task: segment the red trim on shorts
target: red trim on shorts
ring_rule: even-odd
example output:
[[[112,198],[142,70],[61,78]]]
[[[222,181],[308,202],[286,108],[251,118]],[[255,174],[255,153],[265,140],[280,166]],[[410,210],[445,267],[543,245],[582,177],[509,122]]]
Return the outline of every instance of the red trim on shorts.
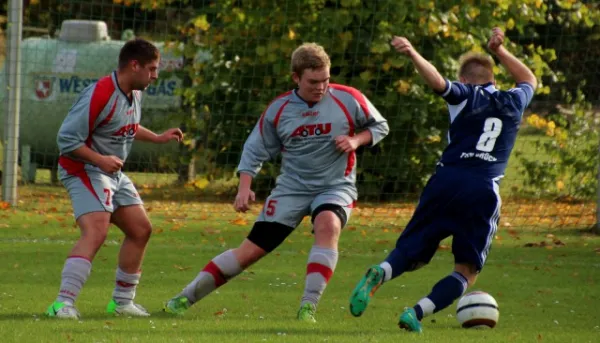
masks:
[[[91,263],[92,261],[87,257],[79,255],[70,255],[66,258],[68,259],[73,258],[79,258],[84,259]]]
[[[76,161],[64,156],[59,156],[59,165],[66,170],[68,174],[78,177],[82,182],[87,189],[100,201],[100,199],[98,195],[95,191],[88,175],[84,168],[84,163],[82,162]]]
[[[355,129],[353,119],[345,105],[336,97],[332,93],[331,95],[332,99],[337,103],[344,113],[348,122],[349,126],[349,131],[348,136],[353,137]],[[354,167],[356,159],[355,151],[348,154],[348,159],[346,168],[344,176],[349,176],[352,171]]]
[[[320,273],[325,279],[328,283],[333,274],[333,270],[326,266],[318,263],[309,263],[307,266],[307,270],[306,275],[313,273]]]
[[[351,209],[356,207],[357,203],[356,199],[355,201],[354,201],[350,204],[345,207],[351,208]]]
[[[329,87],[334,88],[332,89],[343,91],[349,93],[359,104],[364,113],[366,118],[368,118],[370,114],[369,111],[366,99],[362,93],[358,90],[352,87],[347,86],[338,84],[329,84]]]
[[[263,127],[264,119],[268,110],[272,104],[274,102],[279,99],[289,95],[293,92],[292,91],[288,91],[288,92],[282,94],[278,96],[273,100],[269,104],[262,114],[259,120],[259,131],[262,137],[263,133]],[[282,107],[286,105],[290,101],[288,100]],[[281,108],[280,111],[282,110]]]
[[[219,267],[212,261],[210,261],[204,268],[202,271],[208,273],[212,275],[215,281],[215,287],[218,287],[217,288],[221,286],[227,282],[227,280]]]

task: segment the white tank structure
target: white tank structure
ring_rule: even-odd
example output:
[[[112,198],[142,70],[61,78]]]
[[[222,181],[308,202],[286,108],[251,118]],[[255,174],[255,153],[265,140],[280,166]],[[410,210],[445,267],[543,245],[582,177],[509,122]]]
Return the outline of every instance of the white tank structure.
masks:
[[[110,40],[106,23],[102,21],[78,20],[66,20],[62,24],[58,38],[45,37],[24,39],[22,43],[20,125],[20,137],[21,161],[31,152],[31,162],[38,168],[54,168],[58,157],[56,138],[59,127],[79,93],[87,86],[102,77],[111,73],[117,67],[119,52],[126,40]],[[154,42],[161,52],[160,70],[159,79],[143,93],[142,106],[142,125],[158,131],[174,126],[180,126],[180,119],[175,119],[173,114],[179,112],[182,101],[176,90],[181,87],[182,77],[183,57],[175,55],[171,49],[166,49],[164,42]],[[177,144],[158,145],[136,142],[127,161],[142,170],[148,167],[150,162],[157,162],[159,156],[177,153]],[[4,123],[6,113],[7,87],[0,87],[0,122]],[[0,75],[0,85],[6,85],[7,65]],[[123,37],[133,38],[132,30],[125,30]],[[4,130],[0,130],[0,135],[4,134]]]

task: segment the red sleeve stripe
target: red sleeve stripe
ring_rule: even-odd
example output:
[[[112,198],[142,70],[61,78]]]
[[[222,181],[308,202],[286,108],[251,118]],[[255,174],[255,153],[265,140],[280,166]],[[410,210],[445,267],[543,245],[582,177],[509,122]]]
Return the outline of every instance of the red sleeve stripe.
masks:
[[[98,81],[93,91],[90,102],[89,115],[89,136],[91,136],[94,129],[94,124],[99,116],[106,106],[115,90],[115,87],[111,76],[105,76]]]
[[[348,136],[354,136],[355,128],[353,120],[348,110],[344,104],[338,98],[331,94],[332,99],[336,102],[341,109],[345,115],[348,122],[349,128]],[[356,158],[354,151],[348,155],[348,160],[344,176],[349,176],[354,167]]]
[[[289,98],[281,107],[278,111],[274,119],[274,127],[276,128],[280,119],[280,117],[285,107],[290,101]]]
[[[332,89],[343,91],[348,93],[355,99],[356,99],[364,113],[367,119],[370,115],[366,99],[362,93],[358,90],[352,87],[347,86],[338,84],[329,84],[329,87],[334,88]]]
[[[287,92],[282,94],[278,96],[273,100],[269,104],[265,110],[261,115],[259,122],[259,128],[261,136],[263,135],[263,129],[264,119],[268,110],[273,103],[277,100],[281,98],[285,97],[291,94],[292,92],[293,91],[289,91]],[[289,101],[290,100],[286,101],[282,107],[284,107]],[[278,112],[278,116],[282,110],[281,107],[279,111]],[[279,120],[277,116],[277,121]]]
[[[115,100],[108,115],[107,116],[98,126],[103,126],[108,124],[114,115],[114,114],[118,101],[116,98]]]

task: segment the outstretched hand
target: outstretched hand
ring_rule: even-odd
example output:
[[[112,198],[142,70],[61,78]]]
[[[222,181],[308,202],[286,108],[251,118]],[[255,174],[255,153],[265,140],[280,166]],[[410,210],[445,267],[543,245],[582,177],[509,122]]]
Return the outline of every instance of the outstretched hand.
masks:
[[[178,142],[182,141],[184,136],[183,132],[178,128],[171,128],[159,135],[158,135],[156,143],[166,143],[172,140],[174,140]]]

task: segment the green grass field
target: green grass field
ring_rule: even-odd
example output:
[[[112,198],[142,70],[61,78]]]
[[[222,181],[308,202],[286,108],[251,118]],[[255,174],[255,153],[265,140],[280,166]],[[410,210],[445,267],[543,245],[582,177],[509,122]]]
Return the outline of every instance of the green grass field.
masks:
[[[409,334],[396,328],[397,316],[403,308],[427,294],[434,283],[451,271],[452,257],[445,241],[431,264],[418,272],[406,274],[382,287],[362,318],[353,318],[348,311],[348,297],[367,266],[384,258],[402,228],[391,217],[395,214],[358,209],[342,236],[338,268],[323,297],[317,314],[318,324],[312,325],[296,322],[295,316],[303,288],[306,259],[312,243],[308,221],[304,222],[277,251],[196,305],[184,317],[174,318],[161,313],[163,302],[182,289],[213,256],[238,244],[245,236],[257,212],[241,215],[234,214],[229,205],[148,201],[146,205],[154,225],[154,232],[144,265],[142,282],[138,289],[137,300],[152,312],[152,317],[144,319],[109,316],[103,312],[112,292],[116,260],[121,234],[115,227],[94,262],[92,274],[77,303],[83,318],[80,322],[50,320],[41,315],[57,294],[63,262],[72,244],[78,237],[78,230],[73,224],[69,201],[63,188],[25,186],[21,190],[21,206],[17,209],[5,208],[0,211],[0,332],[5,342],[293,342],[600,342],[600,295],[598,289],[600,278],[600,238],[574,229],[499,229],[488,264],[474,289],[490,292],[499,302],[501,315],[497,328],[490,330],[466,330],[460,328],[455,318],[455,305],[424,320],[424,335]],[[535,247],[523,247],[527,243],[537,243]]]

